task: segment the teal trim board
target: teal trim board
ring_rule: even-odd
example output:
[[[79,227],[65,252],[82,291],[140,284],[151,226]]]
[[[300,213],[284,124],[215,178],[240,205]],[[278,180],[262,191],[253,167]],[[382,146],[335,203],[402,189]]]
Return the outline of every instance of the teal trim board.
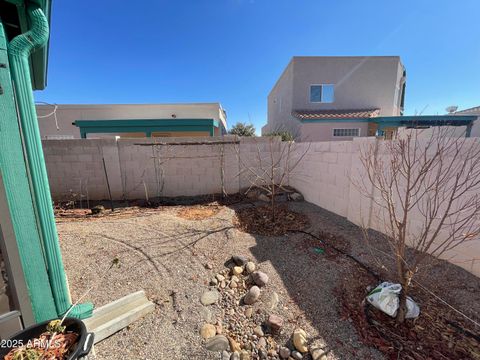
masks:
[[[152,132],[207,132],[213,137],[215,130],[219,125],[219,121],[212,119],[126,119],[124,120],[76,120],[73,124],[78,127],[82,138],[86,138],[88,133],[145,133],[147,137],[150,137]]]

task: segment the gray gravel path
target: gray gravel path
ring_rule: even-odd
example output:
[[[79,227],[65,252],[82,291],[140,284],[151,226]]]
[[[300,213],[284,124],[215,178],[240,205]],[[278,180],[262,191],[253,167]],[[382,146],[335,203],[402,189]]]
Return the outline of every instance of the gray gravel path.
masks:
[[[271,279],[262,296],[267,297],[274,291],[280,295],[280,303],[276,312],[286,319],[285,331],[279,342],[286,341],[296,326],[302,327],[315,344],[326,344],[331,350],[327,359],[384,359],[380,353],[360,343],[353,327],[348,320],[341,320],[338,314],[339,305],[333,291],[344,272],[352,270],[350,262],[339,258],[334,261],[304,248],[305,236],[297,234],[279,237],[255,236],[237,231],[232,224],[234,209],[225,207],[214,217],[206,220],[188,221],[175,216],[179,208],[169,207],[149,215],[118,219],[110,218],[59,223],[58,227],[65,264],[74,300],[80,296],[110,264],[113,258],[119,257],[121,269],[113,269],[101,286],[90,294],[88,300],[100,306],[143,288],[150,299],[157,304],[155,312],[97,345],[97,359],[219,359],[218,354],[207,353],[198,332],[208,314],[198,300],[214,274],[224,268],[223,263],[234,254],[249,256]],[[323,229],[340,233],[350,241],[353,253],[364,256],[360,242],[360,230],[342,218],[308,203],[294,203],[294,209],[308,214],[313,225],[310,230]],[[207,270],[204,265],[208,262],[213,265],[213,270]],[[220,312],[214,305],[211,309],[215,316]]]

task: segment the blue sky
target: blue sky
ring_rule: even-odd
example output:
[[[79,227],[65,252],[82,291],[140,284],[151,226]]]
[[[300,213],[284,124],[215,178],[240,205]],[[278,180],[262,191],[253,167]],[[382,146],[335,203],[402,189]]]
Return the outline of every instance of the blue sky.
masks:
[[[407,71],[406,115],[424,110],[423,114],[443,113],[446,106],[457,105],[461,108],[480,106],[480,28],[479,24],[480,1],[476,0],[224,0],[143,0],[134,2],[105,0],[53,1],[52,26],[49,66],[49,82],[46,90],[35,93],[36,100],[52,103],[152,103],[175,102],[221,102],[227,111],[230,125],[238,121],[254,123],[258,130],[266,121],[266,97],[292,56],[297,55],[400,55]]]

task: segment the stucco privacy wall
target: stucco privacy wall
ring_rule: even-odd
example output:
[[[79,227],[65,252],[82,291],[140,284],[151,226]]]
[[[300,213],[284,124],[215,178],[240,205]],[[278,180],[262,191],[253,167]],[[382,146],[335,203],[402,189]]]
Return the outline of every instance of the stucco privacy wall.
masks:
[[[275,140],[271,149],[269,139],[244,139],[238,144],[178,145],[157,145],[161,143],[198,142],[201,138],[165,138],[147,139],[122,139],[44,140],[43,145],[53,199],[65,201],[71,200],[80,201],[108,199],[107,175],[113,199],[149,199],[159,196],[192,196],[226,192],[233,193],[250,186],[255,177],[252,173],[242,168],[257,168],[260,154],[264,162],[269,160],[271,151],[278,153],[279,141]],[[233,141],[234,137],[213,138],[217,140]],[[212,141],[211,137],[202,140]]]
[[[296,145],[295,152],[302,153],[308,149],[308,153],[292,174],[290,178],[290,184],[301,192],[308,201],[344,217],[359,226],[366,226],[386,234],[385,223],[382,218],[383,210],[371,200],[362,195],[358,188],[359,180],[367,179],[367,175],[360,161],[360,150],[370,145],[374,146],[376,141],[383,142],[374,138],[360,138],[353,141],[335,142],[300,143]],[[462,267],[480,277],[480,243],[478,239],[463,244],[444,254],[443,258]],[[422,219],[419,209],[415,208],[411,215],[411,219]],[[411,231],[420,224],[413,221]],[[378,156],[384,156],[381,149]]]

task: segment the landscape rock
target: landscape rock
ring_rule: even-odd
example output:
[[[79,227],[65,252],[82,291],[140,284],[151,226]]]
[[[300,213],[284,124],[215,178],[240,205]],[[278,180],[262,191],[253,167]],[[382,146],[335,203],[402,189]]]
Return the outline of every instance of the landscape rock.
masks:
[[[299,352],[298,351],[294,351],[291,353],[291,357],[296,360],[301,360],[303,359],[303,355]]]
[[[260,287],[261,287],[265,286],[268,282],[269,280],[268,275],[260,271],[256,271],[252,273],[252,278],[256,285],[257,285]]]
[[[247,305],[251,305],[255,303],[259,298],[261,293],[260,288],[256,286],[252,286],[245,295],[244,298],[244,303]]]
[[[310,353],[311,355],[313,360],[326,360],[327,358],[327,354],[325,350],[321,348],[317,347],[313,347],[312,349],[311,347]]]
[[[242,266],[246,264],[248,262],[248,258],[244,256],[240,255],[235,255],[231,257],[233,261],[237,266]]]
[[[200,300],[203,305],[207,306],[215,303],[218,301],[219,295],[218,291],[214,290],[210,291],[208,291],[203,293]]]
[[[291,194],[290,193],[289,198],[292,201],[300,202],[305,200],[304,199],[303,195],[297,192],[295,192]]]
[[[217,274],[216,277],[216,279],[220,282],[224,281],[225,280],[225,276],[224,276],[221,274]]]
[[[283,359],[288,359],[290,357],[291,353],[290,349],[289,349],[286,347],[280,347],[279,352],[280,358]]]
[[[201,335],[203,339],[208,339],[214,337],[216,334],[216,329],[214,325],[210,324],[204,324],[201,329],[200,331],[200,335]]]
[[[250,353],[246,351],[242,351],[240,355],[240,360],[250,360],[251,356],[250,358]]]
[[[263,194],[261,194],[258,196],[258,200],[265,202],[270,202],[271,200],[268,196],[262,193]]]
[[[263,337],[264,335],[264,333],[262,328],[259,324],[259,326],[255,327],[254,331],[253,329],[255,335],[259,337]]]
[[[254,263],[250,261],[251,262],[247,262],[245,266],[245,269],[248,274],[253,273],[255,271],[256,267],[255,263]]]
[[[228,349],[229,347],[229,342],[227,338],[225,336],[221,335],[216,335],[208,340],[206,344],[207,351],[208,350],[214,352],[220,352]]]
[[[268,325],[271,329],[273,333],[277,333],[280,332],[281,328],[282,328],[284,323],[283,319],[279,316],[274,314],[271,314],[268,319],[267,323]]]
[[[218,284],[218,280],[215,278],[214,278],[210,280],[210,285],[213,286],[217,286]]]
[[[268,306],[269,310],[274,310],[277,306],[279,302],[279,297],[277,293],[275,292],[273,292],[270,296],[268,302]]]
[[[304,353],[308,351],[307,342],[307,335],[305,331],[299,328],[294,330],[293,337],[293,342],[295,347],[299,352]]]
[[[204,265],[205,269],[209,270],[213,269],[213,265],[211,263],[207,263]]]
[[[201,316],[206,322],[211,323],[213,322],[213,317],[211,311],[206,307],[202,307],[200,310],[200,314]]]
[[[241,266],[235,266],[232,270],[233,275],[239,275],[243,273],[243,267]]]
[[[230,347],[230,350],[233,352],[239,352],[241,351],[241,347],[240,346],[233,338],[229,337],[228,339]]]
[[[239,352],[235,352],[231,354],[230,360],[240,360],[240,356]]]
[[[251,307],[247,308],[245,311],[245,315],[247,318],[251,318],[253,314],[253,308]]]
[[[229,360],[230,358],[230,354],[229,352],[224,350],[222,353],[222,360]]]
[[[94,215],[103,213],[105,211],[105,207],[102,205],[98,205],[96,206],[95,206],[90,209],[92,214]]]
[[[266,338],[262,337],[258,340],[256,347],[258,348],[256,349],[261,349],[266,347],[267,344],[265,339]]]

